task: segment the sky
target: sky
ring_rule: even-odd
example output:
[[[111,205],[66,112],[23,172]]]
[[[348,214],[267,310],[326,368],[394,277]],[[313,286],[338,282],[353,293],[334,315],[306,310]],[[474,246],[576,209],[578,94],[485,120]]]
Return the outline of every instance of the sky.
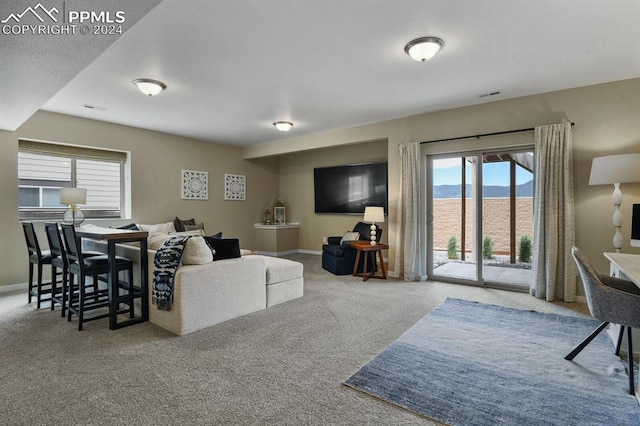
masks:
[[[434,186],[446,184],[451,185],[461,184],[461,175],[460,158],[454,158],[452,159],[438,160],[434,161]],[[498,163],[485,163],[483,166],[483,185],[488,186],[509,186],[509,162],[500,162]],[[521,167],[516,167],[516,185],[525,183],[533,179],[533,174]],[[472,183],[470,165],[467,169],[466,183]]]

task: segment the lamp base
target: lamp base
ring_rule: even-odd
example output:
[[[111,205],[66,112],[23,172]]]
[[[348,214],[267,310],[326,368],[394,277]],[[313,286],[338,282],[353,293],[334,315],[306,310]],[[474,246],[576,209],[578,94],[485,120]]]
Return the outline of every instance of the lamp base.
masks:
[[[85,221],[85,217],[82,211],[78,208],[72,207],[65,211],[63,217],[63,221],[68,224],[72,224],[75,226],[79,225]]]
[[[376,238],[377,234],[376,229],[377,231],[377,227],[376,225],[372,223],[372,224],[370,227],[370,245],[373,246],[377,245]]]

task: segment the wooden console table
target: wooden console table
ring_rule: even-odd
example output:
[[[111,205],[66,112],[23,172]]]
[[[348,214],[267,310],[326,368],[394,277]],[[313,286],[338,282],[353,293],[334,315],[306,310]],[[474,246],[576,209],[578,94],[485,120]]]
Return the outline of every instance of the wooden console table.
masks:
[[[387,279],[386,271],[382,254],[382,250],[390,248],[387,244],[381,243],[377,243],[376,245],[372,245],[367,241],[355,241],[350,244],[352,248],[356,249],[357,253],[354,265],[353,276],[362,276],[364,282],[371,278]],[[375,264],[375,256],[376,252],[378,253],[382,275],[376,275],[367,273],[368,259],[371,255],[372,264]],[[364,252],[364,258],[363,271],[361,275],[357,273],[358,266],[360,261],[361,253]]]

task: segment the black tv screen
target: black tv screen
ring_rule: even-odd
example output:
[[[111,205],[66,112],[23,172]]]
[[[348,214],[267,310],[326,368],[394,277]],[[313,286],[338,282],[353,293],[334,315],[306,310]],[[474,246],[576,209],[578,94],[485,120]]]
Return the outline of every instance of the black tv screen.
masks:
[[[332,213],[363,214],[365,207],[370,206],[383,207],[386,215],[387,211],[388,195],[387,162],[382,162],[318,168],[314,168],[314,179],[315,213]]]

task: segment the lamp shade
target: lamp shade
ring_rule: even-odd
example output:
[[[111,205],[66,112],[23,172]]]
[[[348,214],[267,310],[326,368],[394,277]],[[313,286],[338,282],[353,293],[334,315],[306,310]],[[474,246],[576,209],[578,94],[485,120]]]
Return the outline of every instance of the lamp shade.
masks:
[[[165,84],[157,80],[149,79],[137,79],[133,81],[133,82],[138,88],[142,93],[148,96],[153,96],[158,94],[166,88]]]
[[[623,154],[597,157],[592,160],[592,165],[590,174],[589,185],[597,185],[621,183],[625,183],[640,182],[640,153],[632,153],[628,154]]]
[[[86,196],[87,190],[82,188],[61,188],[60,193],[60,200],[61,204],[73,205],[82,204],[86,204]]]
[[[376,223],[384,222],[384,207],[365,207],[364,218],[364,222],[369,222],[373,223],[378,222]]]

